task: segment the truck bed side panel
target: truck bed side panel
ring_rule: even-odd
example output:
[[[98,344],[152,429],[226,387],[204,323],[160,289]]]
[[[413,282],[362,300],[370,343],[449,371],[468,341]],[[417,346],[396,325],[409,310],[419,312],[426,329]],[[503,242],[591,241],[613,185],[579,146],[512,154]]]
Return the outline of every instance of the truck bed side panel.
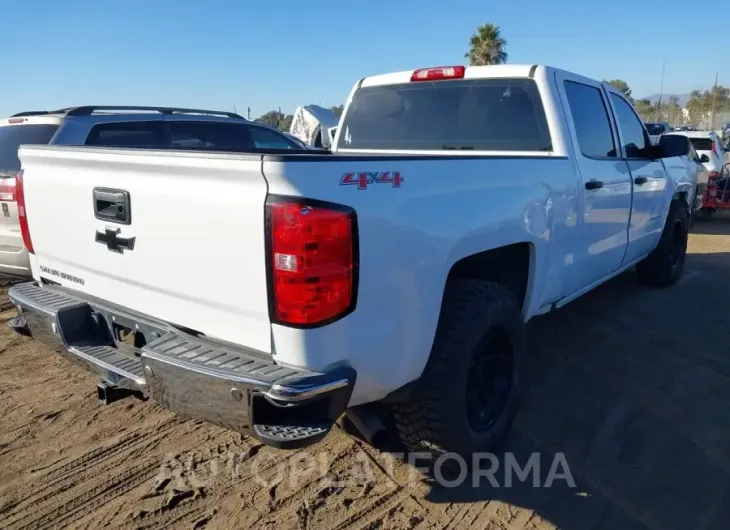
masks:
[[[424,368],[434,339],[445,281],[453,264],[466,256],[505,245],[523,242],[531,246],[532,271],[537,271],[529,285],[524,311],[527,319],[543,304],[561,296],[560,279],[571,273],[563,270],[579,260],[570,260],[567,255],[576,250],[569,244],[578,224],[575,169],[569,159],[558,157],[401,157],[361,158],[337,156],[305,162],[291,157],[266,157],[263,168],[270,194],[293,195],[329,201],[354,207],[358,215],[360,250],[360,283],[356,311],[339,321],[319,329],[301,330],[272,325],[274,356],[281,363],[318,369],[342,362],[350,362],[359,373],[352,404],[381,398],[390,391],[418,377]],[[391,173],[398,171],[404,180],[398,188],[387,182],[367,184],[366,188],[340,182],[348,172]]]

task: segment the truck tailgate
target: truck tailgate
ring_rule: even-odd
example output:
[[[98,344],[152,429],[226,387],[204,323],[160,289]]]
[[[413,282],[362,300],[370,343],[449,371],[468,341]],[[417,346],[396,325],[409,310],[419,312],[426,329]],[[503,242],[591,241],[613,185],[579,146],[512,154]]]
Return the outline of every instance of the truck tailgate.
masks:
[[[19,153],[24,171],[23,183],[29,228],[35,253],[32,263],[35,278],[40,277],[170,323],[265,352],[271,351],[265,260],[264,205],[268,188],[261,172],[261,157],[252,155],[104,149],[49,146],[23,146]],[[116,208],[125,191],[128,195],[129,219],[99,219]]]

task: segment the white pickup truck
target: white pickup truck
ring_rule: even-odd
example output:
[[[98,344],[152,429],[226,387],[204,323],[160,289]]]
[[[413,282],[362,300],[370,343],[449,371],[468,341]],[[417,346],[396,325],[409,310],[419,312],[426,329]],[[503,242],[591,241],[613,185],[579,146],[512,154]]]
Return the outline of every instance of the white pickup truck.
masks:
[[[257,436],[262,442],[287,449],[321,440],[344,411],[388,410],[406,446],[412,450],[467,453],[491,448],[508,430],[516,410],[526,353],[525,322],[571,301],[634,265],[642,283],[668,287],[682,274],[700,166],[688,158],[689,142],[676,135],[654,146],[630,103],[609,85],[546,66],[510,66],[439,67],[364,78],[351,90],[331,153],[251,150],[247,153],[47,146],[21,147],[17,199],[35,281],[14,286],[9,295],[20,313],[11,326],[44,342],[100,376],[99,396],[107,402],[137,391],[175,411]]]

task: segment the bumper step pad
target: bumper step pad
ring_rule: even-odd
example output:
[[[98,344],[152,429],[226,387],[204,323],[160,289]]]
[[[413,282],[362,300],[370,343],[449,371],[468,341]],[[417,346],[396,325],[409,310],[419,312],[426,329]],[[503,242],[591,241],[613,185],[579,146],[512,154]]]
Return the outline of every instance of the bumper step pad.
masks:
[[[145,394],[172,411],[241,432],[251,432],[266,444],[281,448],[297,448],[312,444],[324,437],[348,405],[356,375],[352,368],[342,367],[323,373],[308,372],[280,366],[267,354],[234,346],[229,346],[187,333],[165,323],[120,307],[55,286],[42,286],[32,282],[13,286],[8,294],[19,310],[19,316],[11,321],[11,327],[21,334],[29,334],[89,371],[98,374],[105,385]],[[114,340],[114,325],[135,329],[145,337],[140,349]]]

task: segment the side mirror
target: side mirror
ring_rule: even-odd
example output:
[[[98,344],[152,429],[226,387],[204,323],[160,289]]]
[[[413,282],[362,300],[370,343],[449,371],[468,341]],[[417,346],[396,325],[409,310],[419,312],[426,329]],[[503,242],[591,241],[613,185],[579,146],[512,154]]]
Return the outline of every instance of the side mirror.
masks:
[[[673,157],[686,156],[689,152],[690,145],[688,137],[681,135],[675,135],[664,135],[660,137],[658,145],[659,158],[669,158]]]
[[[710,159],[708,155],[707,154],[703,154],[700,159],[701,164],[702,163],[706,163],[710,162]]]

